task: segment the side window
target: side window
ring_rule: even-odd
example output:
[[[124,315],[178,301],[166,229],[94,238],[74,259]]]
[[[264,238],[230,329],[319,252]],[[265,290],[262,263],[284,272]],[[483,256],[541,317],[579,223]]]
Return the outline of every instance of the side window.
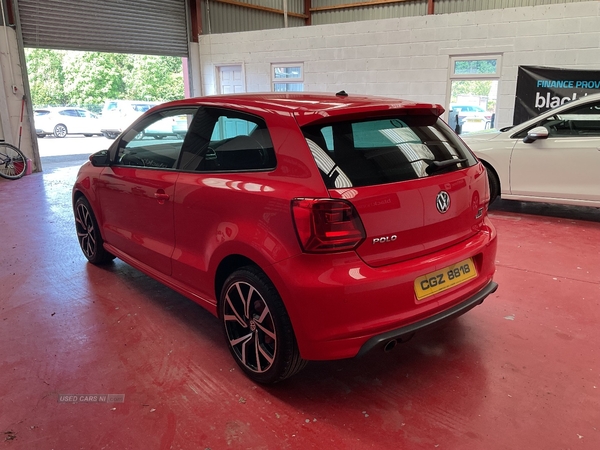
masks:
[[[269,170],[274,168],[276,164],[274,149],[266,124],[262,118],[252,115],[235,111],[218,108],[200,108],[190,125],[183,149],[179,169],[187,171],[196,171],[203,172],[224,171]]]
[[[120,142],[117,155],[117,165],[164,169],[172,169],[176,168],[187,133],[187,125],[193,118],[197,108],[180,108],[161,111],[150,116],[125,133]]]
[[[542,121],[512,137],[521,138],[526,136],[530,129],[536,126],[543,126],[548,129],[549,136],[554,137],[571,137],[594,136],[600,136],[600,102],[596,102],[583,105],[576,105],[572,108],[546,118]]]
[[[58,112],[60,115],[72,117],[79,117],[77,110],[69,109]]]
[[[579,106],[557,115],[559,119],[563,121],[562,127],[568,129],[571,136],[600,136],[600,102],[595,102],[583,106]]]

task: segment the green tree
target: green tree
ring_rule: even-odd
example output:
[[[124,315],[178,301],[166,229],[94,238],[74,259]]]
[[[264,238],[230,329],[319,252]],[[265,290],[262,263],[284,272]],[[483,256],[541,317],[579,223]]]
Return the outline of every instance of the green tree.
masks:
[[[32,104],[37,105],[62,105],[67,101],[67,97],[64,91],[64,85],[65,77],[63,69],[63,59],[66,52],[43,49],[25,49],[25,51]]]
[[[141,100],[166,101],[180,99],[184,97],[184,90],[181,58],[161,56],[139,55],[131,55],[132,69],[125,76],[125,81],[127,88],[126,96],[130,99]]]
[[[114,54],[97,52],[63,51],[37,49],[26,49],[27,64],[33,105],[100,105],[109,99],[149,100],[164,101],[183,98],[184,90],[181,58],[157,56]]]
[[[452,81],[452,102],[456,101],[456,96],[461,94],[466,95],[484,96],[485,97],[489,96],[492,85],[492,81],[488,80],[462,80],[458,81]]]
[[[131,59],[130,55],[93,52],[68,52],[63,59],[63,69],[65,76],[65,92],[71,104],[101,104],[107,99],[122,99],[126,92],[126,85],[124,79],[126,73],[131,70]]]

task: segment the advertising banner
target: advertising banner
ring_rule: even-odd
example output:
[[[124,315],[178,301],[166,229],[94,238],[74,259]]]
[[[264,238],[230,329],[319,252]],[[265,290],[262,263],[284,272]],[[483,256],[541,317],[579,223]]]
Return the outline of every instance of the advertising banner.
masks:
[[[577,70],[532,66],[519,66],[518,73],[513,121],[514,125],[521,123],[550,109],[588,94],[600,92],[600,70]]]

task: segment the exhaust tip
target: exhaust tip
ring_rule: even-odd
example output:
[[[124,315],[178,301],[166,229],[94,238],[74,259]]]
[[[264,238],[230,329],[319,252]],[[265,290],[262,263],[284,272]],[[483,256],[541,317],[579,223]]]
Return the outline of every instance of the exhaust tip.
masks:
[[[391,339],[393,340],[388,341],[383,348],[384,352],[389,352],[395,348],[397,344],[397,342],[395,339]]]

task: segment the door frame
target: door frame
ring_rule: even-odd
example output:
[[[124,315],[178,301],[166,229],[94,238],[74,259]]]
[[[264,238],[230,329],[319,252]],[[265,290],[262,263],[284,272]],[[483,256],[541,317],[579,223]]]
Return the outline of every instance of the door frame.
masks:
[[[220,80],[221,69],[227,67],[241,67],[241,74],[244,88],[244,92],[247,92],[247,88],[245,72],[245,67],[244,63],[235,63],[219,64],[215,65],[215,85],[216,89],[215,90],[217,94],[224,94],[221,91],[221,84]]]

